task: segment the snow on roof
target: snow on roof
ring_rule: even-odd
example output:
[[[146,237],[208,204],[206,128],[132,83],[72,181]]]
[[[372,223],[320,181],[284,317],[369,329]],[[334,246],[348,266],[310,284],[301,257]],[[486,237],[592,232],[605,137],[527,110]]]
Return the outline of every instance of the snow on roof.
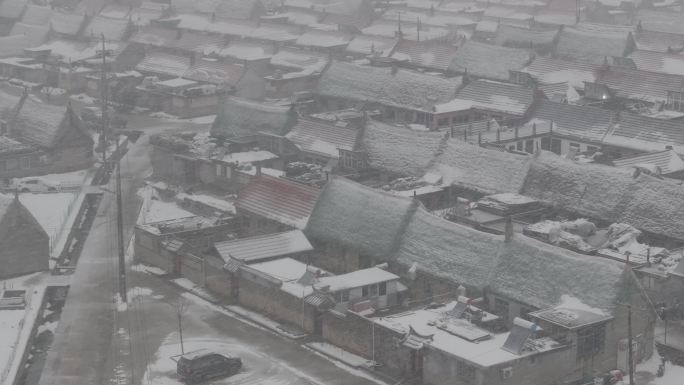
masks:
[[[211,195],[203,194],[192,194],[180,193],[176,195],[176,199],[183,202],[196,202],[222,212],[234,214],[235,210],[234,206],[232,202],[224,198],[218,198]]]
[[[191,14],[180,14],[175,18],[180,20],[177,28],[184,29],[228,35],[239,37],[246,37],[251,35],[252,31],[256,28],[257,24],[254,22],[246,20],[232,20],[216,18],[213,22],[210,16]]]
[[[253,39],[270,41],[275,42],[295,42],[301,34],[299,26],[293,26],[281,24],[272,24],[260,23],[257,28],[253,29],[249,34],[248,37]]]
[[[12,35],[8,36],[0,36],[0,58],[10,57],[15,56],[22,55],[24,48],[31,46],[30,40],[27,36],[23,35]]]
[[[543,57],[536,57],[533,62],[521,71],[528,73],[542,83],[551,84],[564,82],[568,82],[573,86],[580,89],[584,87],[584,82],[593,82],[596,78],[595,71],[600,67],[597,64],[574,62]]]
[[[121,41],[125,40],[129,27],[129,21],[124,19],[118,19],[101,16],[94,16],[84,31],[83,36],[98,38],[103,34],[107,40],[112,40]]]
[[[684,155],[684,123],[674,120],[659,119],[628,113],[621,113],[619,120],[605,138],[605,144],[625,148],[648,152],[660,151],[664,150],[667,145],[671,145],[679,155]]]
[[[371,101],[389,106],[414,110],[430,110],[432,105],[448,101],[452,98],[461,84],[461,78],[442,78],[400,69],[393,73],[391,68],[363,66],[342,62],[333,62],[320,78],[316,92],[320,95],[366,102]]]
[[[268,151],[259,150],[257,151],[252,151],[238,152],[227,154],[221,158],[221,162],[230,163],[243,164],[248,163],[261,162],[278,158],[278,156]]]
[[[459,91],[456,95],[458,99],[472,102],[471,107],[484,110],[502,112],[517,115],[524,115],[532,105],[534,101],[534,89],[528,87],[507,83],[502,83],[482,80],[478,80],[469,83]]]
[[[20,153],[30,152],[36,150],[32,146],[24,144],[6,136],[0,136],[0,154],[5,154]]]
[[[156,83],[156,86],[159,86],[173,88],[183,87],[196,84],[198,83],[194,81],[182,78],[174,78],[169,80],[161,81]]]
[[[451,62],[457,54],[457,47],[448,43],[438,42],[418,42],[407,40],[401,40],[396,46],[391,56],[396,59],[401,60],[407,59],[412,65],[429,69],[435,69],[441,71],[447,71]]]
[[[351,39],[351,35],[342,32],[332,31],[326,31],[308,30],[296,40],[296,44],[300,46],[311,47],[324,48],[343,47],[347,45]]]
[[[656,102],[667,101],[668,91],[680,92],[684,91],[684,76],[652,72],[616,67],[602,68],[597,73],[597,77],[595,82],[607,86],[617,97],[634,100],[641,100],[654,103]]]
[[[226,100],[223,106],[219,106],[219,111],[215,120],[211,128],[211,135],[223,137],[236,137],[254,134],[263,131],[279,134],[286,132],[292,122],[290,111],[290,107],[263,102],[254,101],[235,97],[231,97]]]
[[[19,18],[27,5],[28,0],[5,0],[0,3],[0,17],[15,20]]]
[[[362,140],[362,149],[366,154],[370,167],[399,174],[419,177],[424,175],[430,165],[444,144],[446,136],[444,132],[419,132],[403,127],[399,127],[372,120],[367,123]]]
[[[340,245],[357,250],[364,255],[386,257],[390,255],[396,243],[395,238],[400,231],[409,212],[414,207],[411,199],[398,197],[369,188],[340,177],[333,177],[323,189],[304,232],[310,240],[317,242],[333,242]]]
[[[53,31],[60,34],[72,36],[76,36],[79,32],[86,18],[85,14],[77,12],[67,12],[55,10],[52,15],[50,22],[50,26]]]
[[[634,35],[637,49],[651,51],[666,52],[670,49],[677,50],[684,48],[684,35],[669,33],[647,31],[637,31]]]
[[[304,74],[321,73],[328,63],[329,59],[328,55],[319,52],[296,49],[288,49],[282,48],[270,58],[270,64],[274,66],[297,70]]]
[[[553,122],[553,129],[554,134],[567,137],[601,143],[604,138],[613,125],[614,114],[612,111],[596,107],[574,105],[563,103],[557,103],[546,100],[541,100],[536,104],[532,114],[532,118],[546,121]]]
[[[165,47],[168,48],[200,53],[204,55],[208,55],[220,52],[220,50],[226,46],[227,41],[224,36],[209,35],[205,33],[190,31],[186,31],[178,38],[170,40]]]
[[[222,49],[218,53],[218,55],[224,57],[229,57],[237,59],[250,61],[254,60],[269,59],[273,56],[274,47],[270,45],[244,41],[231,41],[228,46]]]
[[[190,58],[186,56],[182,56],[174,55],[162,52],[148,52],[141,62],[135,67],[136,71],[158,74],[175,77],[182,77],[190,67]]]
[[[163,14],[163,9],[158,9],[148,8],[144,6],[144,2],[143,6],[132,9],[130,14],[130,18],[133,23],[137,26],[146,26],[150,24],[153,20],[157,20],[161,18]]]
[[[32,97],[27,97],[23,103],[19,112],[11,124],[18,133],[18,136],[22,141],[49,148],[55,146],[66,130],[74,128],[78,129],[78,125],[82,123],[72,110],[62,107],[35,101]]]
[[[468,26],[476,24],[477,20],[472,15],[448,12],[430,12],[429,8],[423,11],[408,9],[399,5],[398,7],[391,7],[381,15],[383,19],[390,20],[396,24],[401,16],[402,24],[407,21],[415,21],[420,18],[421,25],[425,25],[441,27],[447,27]],[[433,6],[437,7],[437,3]]]
[[[488,78],[498,80],[509,80],[509,70],[519,70],[528,65],[533,56],[525,50],[497,46],[468,40],[458,50],[455,58],[451,63],[449,70],[462,73],[466,71],[470,74],[479,77]]]
[[[359,130],[345,127],[340,127],[335,125],[314,120],[304,119],[299,119],[294,126],[285,136],[302,151],[324,155],[335,159],[339,158],[339,149],[352,151],[356,146],[358,131]]]
[[[231,258],[247,263],[251,263],[292,254],[312,251],[313,247],[309,242],[304,234],[299,230],[291,231],[245,238],[234,240],[214,243],[214,246],[219,254],[226,262]]]
[[[531,159],[530,157],[485,149],[478,146],[465,143],[455,137],[447,140],[446,146],[431,166],[428,172],[434,174],[442,176],[442,184],[447,185],[453,185],[487,194],[491,194],[503,192],[518,192],[523,186]]]
[[[124,19],[128,17],[131,9],[130,7],[117,4],[107,4],[99,13],[99,15],[110,18],[120,19]]]
[[[173,40],[177,39],[178,32],[174,29],[155,26],[145,26],[137,29],[137,31],[129,38],[129,42],[160,47],[166,46]]]
[[[509,47],[522,48],[550,49],[553,45],[559,30],[554,28],[550,30],[548,29],[541,30],[537,29],[525,28],[501,24],[496,31],[497,32],[496,36],[493,40],[496,44]]]
[[[256,263],[249,265],[250,268],[266,274],[282,281],[297,281],[308,269],[308,265],[291,258],[287,257],[270,261]]]
[[[640,154],[628,157],[613,160],[613,165],[620,167],[634,167],[651,165],[657,167],[663,175],[665,175],[681,171],[684,171],[684,161],[672,150],[666,150],[664,151]]]
[[[641,24],[642,29],[649,31],[684,35],[684,15],[680,12],[672,12],[644,9],[639,9],[633,19],[635,24]]]
[[[418,35],[418,27],[417,23],[408,21],[406,22],[402,21],[402,29],[401,34],[403,39],[414,40],[434,40],[447,37],[451,34],[451,30],[448,28],[426,25],[421,25],[420,32]],[[398,30],[398,23],[392,21],[379,19],[375,21],[369,26],[366,27],[361,30],[364,35],[371,35],[382,36],[392,38],[396,37]]]
[[[346,48],[346,51],[351,53],[368,55],[373,54],[382,57],[386,57],[390,55],[398,41],[396,38],[363,35],[359,34],[354,37],[349,43]]]
[[[320,12],[322,11],[330,13],[349,14],[349,15],[354,14],[360,9],[363,4],[363,0],[346,0],[342,1],[338,0],[285,0],[281,3],[286,7],[309,9],[315,10]]]
[[[563,295],[561,298],[561,303],[554,308],[541,310],[530,314],[533,317],[538,318],[556,324],[569,329],[574,329],[610,320],[612,317],[602,310],[585,304],[580,300],[569,295]]]
[[[684,75],[684,56],[679,54],[671,54],[658,52],[637,50],[633,52],[628,56],[636,65],[636,69],[654,72],[658,72],[677,75]],[[682,38],[684,42],[684,36]]]
[[[205,60],[198,60],[192,65],[188,69],[183,75],[184,78],[200,82],[209,83],[219,85],[223,85],[223,84],[231,86],[237,84],[241,78],[245,70],[244,66],[230,63],[203,59]]]
[[[321,288],[328,286],[328,291],[333,292],[361,287],[368,285],[396,280],[400,277],[387,271],[376,267],[371,268],[363,269],[340,275],[319,278],[316,287]]]
[[[240,212],[248,212],[299,229],[305,228],[319,195],[319,190],[302,184],[281,178],[262,175],[251,179],[249,183],[241,190],[235,204],[236,209]]]
[[[35,46],[44,43],[47,38],[49,31],[49,27],[42,25],[31,25],[18,22],[14,24],[14,25],[9,35],[24,35],[27,39],[25,44],[27,44],[24,48],[34,47]]]
[[[622,57],[628,46],[628,38],[630,31],[624,28],[620,29],[615,26],[608,26],[585,23],[572,26],[565,26],[559,34],[558,41],[554,54],[556,58],[573,61],[581,61],[590,63],[601,64],[605,57]]]
[[[43,6],[31,4],[28,4],[26,10],[23,15],[21,21],[26,24],[35,25],[39,25],[43,26],[47,25],[51,17],[52,13],[52,8],[48,6]]]

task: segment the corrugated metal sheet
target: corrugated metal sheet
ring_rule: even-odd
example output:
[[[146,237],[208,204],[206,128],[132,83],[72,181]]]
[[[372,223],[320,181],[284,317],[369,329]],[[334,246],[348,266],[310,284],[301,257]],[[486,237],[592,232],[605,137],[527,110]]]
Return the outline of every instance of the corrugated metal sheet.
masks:
[[[314,249],[304,234],[299,230],[285,232],[265,235],[215,243],[214,247],[227,264],[231,260],[238,260],[244,262],[254,262],[281,256],[309,251]]]

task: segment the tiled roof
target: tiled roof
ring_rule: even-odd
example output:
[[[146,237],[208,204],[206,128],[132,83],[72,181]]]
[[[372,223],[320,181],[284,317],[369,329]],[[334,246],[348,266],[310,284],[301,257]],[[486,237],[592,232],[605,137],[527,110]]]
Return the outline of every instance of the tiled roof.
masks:
[[[634,35],[635,37],[636,47],[641,50],[645,50],[663,52],[667,52],[669,48],[676,50],[684,48],[684,35],[670,33],[666,33],[647,31],[637,31]]]
[[[48,148],[53,148],[68,131],[73,129],[82,131],[84,130],[83,123],[77,115],[70,107],[66,108],[35,101],[30,97],[26,97],[18,113],[12,122],[13,128],[17,133],[17,138],[23,142]]]
[[[219,106],[219,111],[215,120],[211,128],[211,135],[217,137],[237,137],[256,134],[263,131],[281,135],[287,132],[292,121],[289,107],[239,98],[235,97],[231,97],[226,100],[223,106]]]
[[[85,29],[83,33],[85,37],[90,37],[99,38],[103,33],[107,40],[113,40],[120,41],[125,40],[129,31],[129,21],[125,19],[117,19],[100,16],[94,16],[89,24]]]
[[[540,100],[535,107],[532,113],[532,118],[544,120],[553,122],[553,134],[595,142],[601,142],[612,126],[614,113],[612,111],[596,107],[582,106],[561,103],[557,103],[545,100]]]
[[[245,69],[242,65],[226,63],[217,61],[203,60],[197,60],[195,64],[191,65],[183,75],[183,78],[201,82],[216,84],[216,85],[225,84],[231,86],[236,85],[242,76]]]
[[[140,28],[129,38],[129,42],[160,47],[164,47],[177,38],[178,32],[173,29],[155,26],[145,26]]]
[[[369,55],[373,53],[378,56],[385,57],[391,54],[398,41],[397,39],[388,37],[361,35],[356,35],[349,43],[346,48],[346,51],[355,54],[362,54]]]
[[[33,149],[30,145],[24,144],[17,141],[6,136],[0,136],[0,154],[7,154],[12,153],[29,151]]]
[[[284,179],[263,175],[253,178],[239,193],[235,205],[238,212],[248,212],[299,229],[304,229],[314,208],[320,192],[318,189]]]
[[[663,53],[659,52],[636,50],[628,56],[635,64],[637,69],[653,72],[658,72],[677,75],[684,75],[684,55]]]
[[[170,40],[166,46],[166,48],[176,49],[191,52],[197,52],[206,55],[218,52],[227,45],[227,40],[224,36],[210,35],[203,33],[191,31],[185,31],[179,38]]]
[[[312,74],[322,72],[325,67],[328,63],[329,59],[328,55],[321,52],[299,49],[288,48],[290,49],[281,48],[271,57],[270,62],[271,66],[280,67],[293,70],[300,71],[304,74]]]
[[[674,120],[651,118],[640,115],[622,112],[619,117],[618,122],[608,134],[605,139],[605,143],[614,146],[649,152],[654,151],[663,151],[667,145],[673,146],[677,154],[684,155],[684,123]]]
[[[341,127],[335,125],[314,120],[304,119],[299,119],[292,129],[286,136],[292,142],[302,151],[306,152],[319,154],[335,158],[339,158],[339,153],[338,149],[353,150],[356,146],[358,130],[353,128]]]
[[[503,24],[499,26],[496,36],[493,40],[496,44],[509,47],[521,48],[548,49],[552,48],[555,39],[559,29],[543,30],[538,30],[513,26]]]
[[[613,56],[620,57],[624,55],[628,45],[628,37],[630,33],[627,29],[610,29],[601,25],[585,24],[574,26],[565,26],[559,35],[558,41],[554,53],[555,57],[563,60],[578,61],[599,64],[603,63],[604,58]]]
[[[418,33],[418,24],[414,21],[402,21],[401,36],[403,39],[419,41],[436,40],[442,38],[447,38],[453,34],[450,28],[426,25],[421,24],[420,33]],[[366,35],[373,35],[394,38],[399,34],[398,23],[392,21],[379,19],[375,21],[367,27],[363,28],[362,33]]]
[[[227,262],[231,258],[247,263],[255,262],[296,253],[311,251],[314,249],[300,229],[286,232],[270,234],[215,243],[214,246],[221,257]]]
[[[457,47],[447,43],[437,42],[421,42],[406,40],[401,40],[395,47],[392,57],[399,60],[408,60],[411,65],[428,69],[433,69],[441,71],[447,71],[451,62],[457,54]]]
[[[507,83],[503,83],[484,80],[477,80],[469,83],[459,91],[456,97],[462,100],[472,101],[475,108],[521,115],[525,114],[532,105],[534,101],[534,88]]]
[[[640,154],[625,158],[617,159],[613,160],[613,165],[620,167],[632,167],[642,165],[652,165],[657,166],[664,175],[684,170],[684,161],[672,150]]]
[[[12,19],[17,20],[21,15],[29,0],[5,0],[0,3],[0,17],[8,19]]]
[[[633,100],[642,100],[651,102],[666,101],[668,91],[682,92],[684,89],[684,76],[673,75],[615,67],[601,68],[597,73],[596,83],[602,84],[610,88],[617,97]]]
[[[309,47],[325,48],[342,47],[346,46],[351,39],[351,35],[342,32],[332,31],[326,31],[308,30],[296,40],[296,44],[300,46]]]
[[[427,173],[441,176],[443,185],[452,185],[485,194],[508,192],[518,192],[523,185],[531,159],[531,157],[485,149],[478,146],[462,142],[460,138],[452,138],[447,141],[446,146],[430,168]]]
[[[85,14],[74,12],[64,12],[57,10],[53,12],[50,23],[51,30],[60,34],[72,36],[76,36],[80,31],[85,19]]]
[[[431,163],[437,155],[445,140],[445,132],[424,132],[414,131],[404,127],[399,127],[372,120],[368,122],[364,132],[362,147],[367,156],[370,166],[377,169],[391,172],[402,175],[422,177]]]
[[[544,57],[536,57],[533,62],[522,71],[530,74],[534,78],[542,83],[552,84],[564,82],[568,82],[575,87],[584,88],[584,81],[593,82],[596,77],[595,72],[599,67],[599,65],[590,63],[575,62]]]
[[[365,255],[380,257],[388,257],[396,245],[397,239],[413,206],[412,200],[398,197],[381,192],[340,177],[333,177],[324,188],[314,209],[304,234],[313,242],[329,242],[358,250]]]
[[[456,56],[449,68],[451,71],[463,73],[466,69],[468,73],[475,76],[497,80],[508,80],[509,76],[509,70],[519,70],[528,65],[532,58],[531,54],[524,50],[516,49],[481,43],[469,40],[458,49]]]
[[[39,25],[43,26],[47,25],[51,18],[52,11],[51,7],[47,6],[41,6],[37,5],[29,4],[26,9],[22,17],[21,21],[26,24],[35,25]]]
[[[684,36],[684,13],[680,12],[672,12],[656,10],[640,9],[634,17],[634,23],[636,24],[640,23],[643,29],[649,31],[679,34]]]
[[[190,58],[186,56],[181,56],[158,52],[149,52],[135,68],[137,71],[159,74],[174,77],[180,77],[187,71],[190,66]]]
[[[400,69],[392,73],[393,69],[358,65],[341,62],[333,62],[320,78],[316,92],[324,96],[348,99],[352,100],[373,102],[389,106],[417,110],[429,110],[432,105],[447,101],[451,99],[461,84],[461,78],[452,78],[446,79],[438,77]]]

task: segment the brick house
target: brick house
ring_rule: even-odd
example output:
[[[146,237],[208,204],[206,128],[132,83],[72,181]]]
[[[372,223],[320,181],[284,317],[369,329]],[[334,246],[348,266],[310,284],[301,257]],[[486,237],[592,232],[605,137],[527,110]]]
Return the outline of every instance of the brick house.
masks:
[[[49,236],[35,218],[19,200],[18,196],[12,197],[0,194],[0,243],[2,247],[0,251],[0,263],[4,266],[0,270],[0,279],[49,269]]]

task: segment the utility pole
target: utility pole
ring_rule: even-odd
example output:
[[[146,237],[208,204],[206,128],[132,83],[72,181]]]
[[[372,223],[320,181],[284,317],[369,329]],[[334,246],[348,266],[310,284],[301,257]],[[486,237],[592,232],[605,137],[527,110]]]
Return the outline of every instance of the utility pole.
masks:
[[[183,356],[184,354],[183,334],[182,325],[182,318],[184,314],[187,309],[187,303],[181,298],[178,303],[177,306],[176,310],[178,323],[180,343],[181,347],[181,352]]]
[[[119,291],[122,302],[127,303],[127,288],[126,281],[125,258],[124,238],[123,219],[123,210],[122,197],[120,161],[121,157],[119,153],[119,135],[115,136],[116,144],[117,163],[116,166],[116,176],[117,224],[118,252],[119,276]]]
[[[632,313],[631,304],[628,304],[627,307],[628,334],[628,355],[629,381],[630,385],[635,385],[634,378],[634,370],[633,349],[632,326]]]
[[[101,81],[100,87],[101,93],[101,106],[102,130],[100,134],[100,140],[102,147],[102,158],[103,168],[106,174],[108,169],[107,164],[106,152],[107,150],[107,134],[109,122],[108,117],[108,95],[107,84],[108,86],[106,63],[106,57],[105,38],[103,33],[101,37],[102,49],[102,58]]]

